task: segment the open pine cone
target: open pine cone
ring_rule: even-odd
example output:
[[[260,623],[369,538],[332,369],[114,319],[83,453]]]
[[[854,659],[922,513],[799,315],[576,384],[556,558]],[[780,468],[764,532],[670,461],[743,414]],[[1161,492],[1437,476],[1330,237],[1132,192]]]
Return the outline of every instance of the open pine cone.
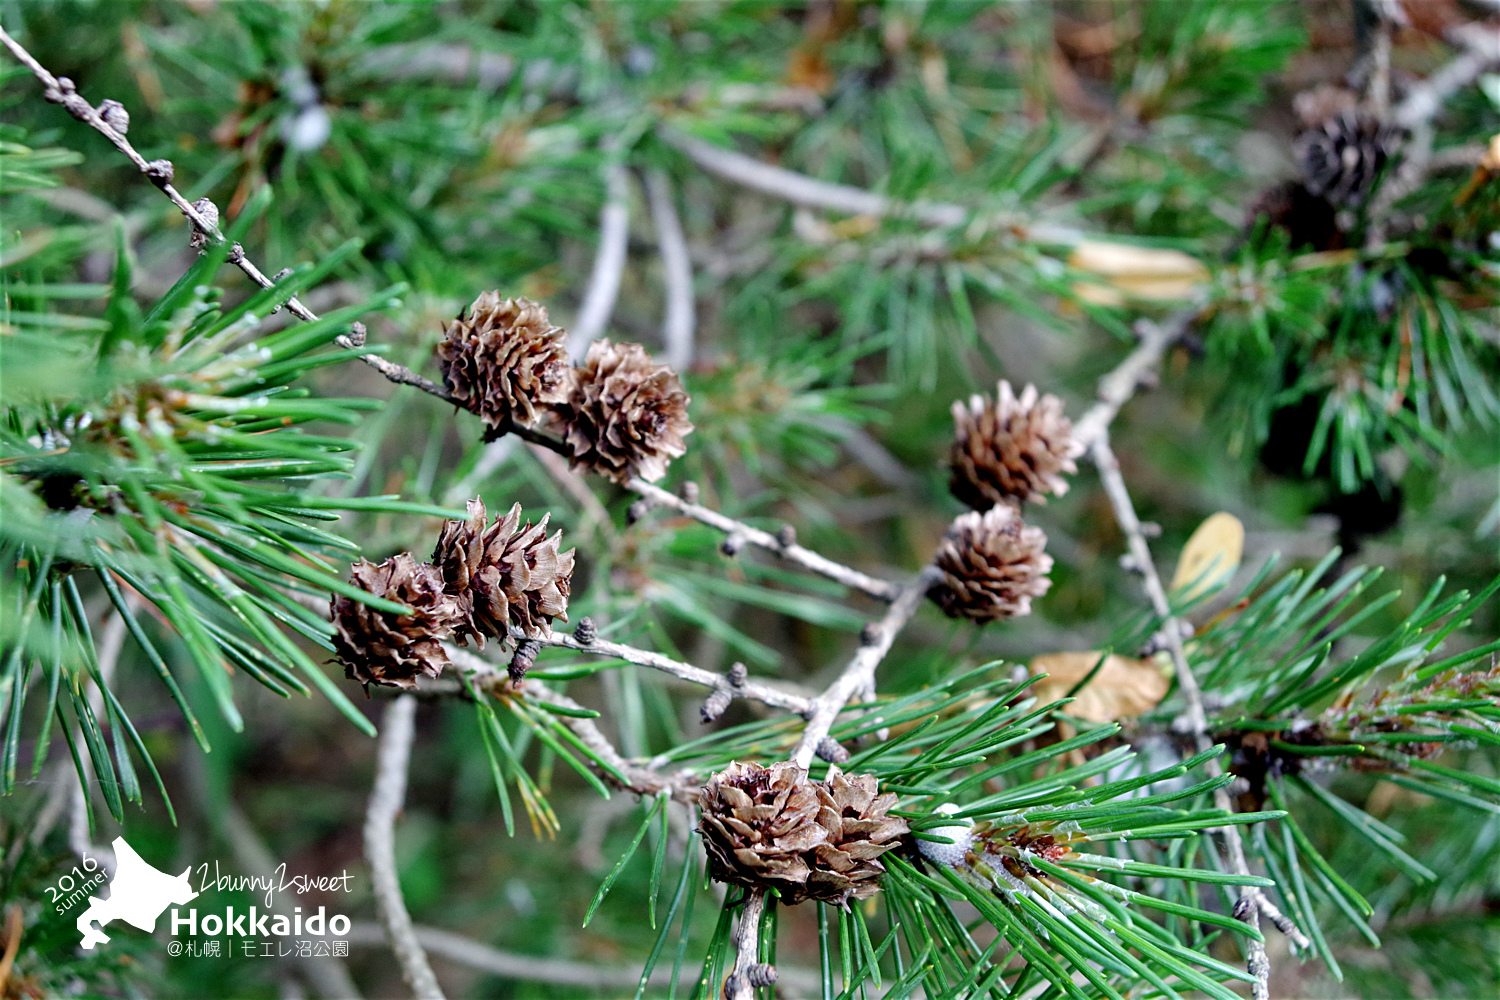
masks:
[[[1064,495],[1069,485],[1060,473],[1077,473],[1074,459],[1082,453],[1084,446],[1073,438],[1071,422],[1064,416],[1062,400],[1051,394],[1039,397],[1035,386],[1027,385],[1018,399],[1008,381],[1001,380],[994,402],[977,393],[966,403],[957,400],[951,407],[957,436],[950,452],[951,490],[955,498],[980,511],[1009,500],[1045,502],[1044,494]]]
[[[671,368],[654,364],[642,345],[599,340],[591,344],[583,365],[573,370],[571,393],[554,409],[564,428],[564,437],[571,451],[574,467],[587,467],[622,484],[637,475],[651,483],[663,477],[670,459],[685,454],[684,437],[694,429],[687,416],[688,397]]]
[[[560,618],[566,622],[575,551],[560,552],[561,530],[548,538],[546,530],[550,514],[533,526],[529,521],[521,527],[521,505],[515,504],[508,514],[486,527],[487,514],[482,500],[468,501],[469,520],[445,522],[432,557],[464,620],[463,630],[481,637],[507,638],[512,624],[529,636],[550,635],[551,620]]]
[[[436,348],[449,393],[493,429],[503,429],[511,423],[530,426],[538,422],[542,410],[566,396],[569,370],[565,331],[550,324],[546,308],[525,298],[502,299],[497,291],[481,293],[466,312],[450,323],[445,339]]]
[[[939,547],[934,560],[943,577],[928,593],[949,617],[966,617],[982,624],[1030,613],[1032,598],[1040,597],[1049,590],[1052,558],[1044,552],[1046,537],[1040,528],[1024,524],[1017,508],[1009,504],[1000,504],[983,513],[969,512],[955,519]]]
[[[828,841],[828,831],[817,822],[822,803],[819,794],[803,768],[784,762],[765,767],[736,761],[712,777],[700,793],[701,829],[712,875],[718,881],[752,887],[774,884],[783,897],[806,886],[811,870],[805,854]]]
[[[449,661],[440,641],[453,636],[464,618],[454,600],[444,592],[444,581],[434,565],[417,562],[410,553],[400,553],[377,565],[361,558],[353,564],[351,582],[371,594],[411,606],[412,612],[405,615],[371,608],[347,596],[333,595],[330,614],[335,627],[333,640],[337,656],[345,667],[347,676],[367,686],[372,683],[411,689],[416,687],[416,676],[437,677]]]
[[[710,873],[715,880],[751,887],[775,886],[783,903],[794,904],[810,899],[842,904],[851,897],[861,899],[876,893],[885,870],[877,857],[895,847],[908,828],[904,820],[886,815],[896,801],[895,794],[877,795],[877,781],[873,775],[844,776],[835,769],[825,783],[808,781],[805,769],[784,761],[767,767],[737,762],[712,777],[700,794],[701,829],[710,862]]]
[[[877,778],[868,774],[847,776],[833,769],[828,780],[815,783],[820,801],[818,824],[828,831],[827,841],[814,848],[815,861],[805,886],[789,895],[783,891],[783,901],[794,903],[806,898],[842,904],[849,898],[865,899],[877,892],[886,868],[877,858],[897,845],[909,829],[905,821],[887,814],[897,801],[895,793],[879,795]]]

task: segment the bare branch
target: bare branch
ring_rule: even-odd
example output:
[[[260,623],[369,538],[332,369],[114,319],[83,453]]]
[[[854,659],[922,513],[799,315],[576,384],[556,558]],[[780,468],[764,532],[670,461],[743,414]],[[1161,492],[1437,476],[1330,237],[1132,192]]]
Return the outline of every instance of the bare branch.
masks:
[[[548,473],[579,505],[584,514],[577,529],[586,536],[596,527],[612,535],[613,525],[607,510],[580,474],[572,470],[567,462],[555,451],[540,445],[533,445],[532,449],[535,456]]]
[[[729,676],[672,659],[664,655],[599,638],[585,644],[570,634],[557,631],[546,637],[528,636],[519,629],[511,628],[512,636],[517,639],[530,638],[544,646],[568,648],[585,654],[610,657],[634,664],[653,668],[688,682],[712,689],[733,686],[736,696],[752,699],[772,707],[800,714],[810,712],[813,700],[758,681],[747,679],[737,685]]]
[[[959,205],[924,202],[907,204],[851,186],[822,181],[728,150],[663,125],[657,132],[662,141],[682,152],[701,168],[726,180],[799,205],[836,211],[854,215],[908,216],[927,225],[954,226],[962,224],[970,215],[969,210]]]
[[[640,968],[622,965],[601,965],[505,952],[470,938],[438,928],[415,924],[413,931],[429,954],[505,979],[546,983],[612,993],[635,989],[641,978]],[[808,969],[782,967],[781,978],[798,996],[816,993],[822,981],[820,974]],[[352,946],[384,946],[384,931],[377,923],[355,921],[347,936]],[[669,963],[663,963],[654,970],[649,985],[664,988],[673,976]]]
[[[855,215],[908,218],[927,226],[950,227],[962,225],[974,215],[973,209],[957,204],[922,201],[907,203],[851,186],[823,181],[725,149],[667,126],[659,126],[656,133],[662,141],[680,151],[701,168],[724,179],[767,195],[799,205]],[[1023,238],[1042,243],[1071,245],[1082,239],[1082,234],[1074,228],[1017,217],[1004,216],[992,219],[991,228],[1008,230]]]
[[[605,146],[606,161],[603,171],[607,198],[600,214],[598,247],[585,295],[568,340],[568,352],[576,359],[584,354],[590,343],[604,334],[615,307],[627,257],[629,222],[629,185],[627,172],[615,143],[611,139]]]
[[[1440,160],[1433,155],[1434,130],[1433,121],[1447,99],[1456,91],[1472,82],[1489,69],[1500,66],[1500,30],[1476,24],[1464,24],[1448,31],[1449,40],[1461,49],[1460,54],[1411,87],[1403,101],[1391,111],[1391,121],[1412,133],[1403,152],[1402,161],[1394,174],[1383,182],[1371,202],[1367,214],[1373,221],[1365,243],[1370,246],[1378,246],[1385,241],[1387,216],[1391,207],[1418,189],[1433,171],[1452,168],[1455,151],[1444,150]]]
[[[602,777],[622,788],[640,795],[654,795],[666,789],[681,802],[696,802],[700,782],[686,774],[666,775],[626,759],[602,733],[590,718],[560,715],[560,721],[603,762],[628,780],[623,784],[607,770],[599,768]],[[475,678],[484,688],[510,685],[508,671],[463,648],[445,644],[444,648],[457,669]],[[534,678],[529,678],[509,689],[570,710],[583,710],[583,706]]]
[[[675,204],[672,180],[666,172],[657,167],[645,172],[644,184],[653,219],[663,271],[665,298],[665,313],[663,326],[664,360],[681,374],[691,366],[694,354],[695,324],[695,308],[692,267],[686,240]]]
[[[187,759],[191,784],[209,822],[219,830],[229,845],[239,865],[249,874],[274,880],[277,863],[247,818],[231,797],[210,807],[207,789],[208,777],[200,755],[187,755]],[[283,961],[296,975],[302,977],[325,1000],[358,1000],[361,996],[343,961],[334,957],[290,958]],[[277,894],[269,907],[273,914],[291,919],[292,914]]]
[[[1409,129],[1432,119],[1450,95],[1475,80],[1484,72],[1500,65],[1500,29],[1472,23],[1449,29],[1448,39],[1462,50],[1459,55],[1410,88],[1406,96],[1392,111],[1392,123]]]
[[[1186,706],[1185,716],[1199,751],[1211,748],[1201,690],[1186,658],[1182,636],[1159,576],[1106,432],[1101,432],[1092,441],[1092,454],[1121,530],[1125,535],[1133,563],[1142,575],[1147,596],[1155,612],[1163,618],[1163,631]],[[1269,1000],[1269,962],[1262,942],[1246,938],[1245,942],[1248,971],[1256,978],[1251,991],[1255,1000]],[[1233,870],[1243,876],[1251,875],[1239,828],[1233,825],[1220,828]],[[1235,911],[1237,917],[1257,930],[1264,895],[1252,887],[1243,887]],[[1287,935],[1302,948],[1308,941],[1279,910],[1277,927],[1294,932]],[[1225,788],[1214,790],[1215,807],[1232,813],[1234,807]],[[1224,773],[1217,757],[1204,764],[1205,773],[1214,778]]]
[[[759,927],[765,904],[765,889],[752,889],[741,908],[738,923],[736,957],[732,968],[723,985],[722,1000],[753,1000],[756,987],[770,985],[777,979],[776,968],[758,961],[759,939]]]
[[[60,104],[74,117],[95,129],[136,165],[189,220],[196,232],[215,244],[223,244],[226,240],[217,223],[189,203],[172,184],[175,169],[169,160],[146,161],[126,138],[77,92],[71,80],[55,77],[1,27],[0,42],[42,82],[46,100]],[[360,360],[374,368],[390,381],[413,386],[449,402],[454,402],[444,388],[406,368],[373,354],[362,354]],[[230,248],[226,259],[262,288],[270,288],[274,283],[246,255],[238,243]],[[313,321],[319,317],[293,296],[286,303],[287,310],[302,320]],[[335,337],[335,343],[343,349],[362,347],[362,326],[355,324],[355,330],[360,332],[358,344],[348,336]]]
[[[903,587],[883,618],[866,629],[859,649],[834,682],[816,699],[799,743],[790,760],[802,767],[807,767],[842,709],[852,699],[874,689],[874,672],[888,651],[896,636],[910,619],[938,575],[935,567],[927,566],[914,581]]]
[[[796,543],[786,543],[769,533],[677,496],[638,477],[634,477],[626,484],[628,488],[646,498],[656,505],[669,508],[733,536],[737,536],[744,542],[768,550],[797,565],[882,601],[894,601],[902,591],[899,585],[876,578],[842,565]]]
[[[422,946],[413,933],[411,920],[402,897],[397,873],[394,846],[394,823],[404,804],[417,703],[411,695],[400,695],[388,705],[382,721],[375,781],[367,812],[364,830],[365,854],[371,866],[373,890],[381,923],[406,980],[419,1000],[444,1000],[444,995],[432,971]]]
[[[1098,402],[1073,424],[1073,437],[1087,447],[1100,437],[1106,435],[1109,427],[1123,405],[1132,397],[1139,387],[1154,380],[1166,350],[1180,339],[1200,314],[1202,308],[1195,306],[1176,313],[1161,324],[1144,319],[1136,321],[1135,330],[1140,339],[1136,348],[1111,371],[1099,380]]]

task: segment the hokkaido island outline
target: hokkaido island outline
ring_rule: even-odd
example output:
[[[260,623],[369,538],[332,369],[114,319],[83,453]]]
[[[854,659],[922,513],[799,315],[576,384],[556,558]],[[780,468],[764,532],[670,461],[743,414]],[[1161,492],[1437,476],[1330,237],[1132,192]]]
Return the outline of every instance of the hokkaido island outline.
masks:
[[[88,950],[111,939],[103,933],[103,926],[113,920],[122,920],[142,930],[152,932],[160,915],[169,905],[184,904],[198,895],[190,886],[188,879],[190,867],[180,875],[174,876],[163,873],[144,861],[121,836],[111,842],[116,858],[116,875],[108,882],[109,896],[106,900],[91,895],[89,907],[77,918],[76,925],[82,936],[81,946]]]

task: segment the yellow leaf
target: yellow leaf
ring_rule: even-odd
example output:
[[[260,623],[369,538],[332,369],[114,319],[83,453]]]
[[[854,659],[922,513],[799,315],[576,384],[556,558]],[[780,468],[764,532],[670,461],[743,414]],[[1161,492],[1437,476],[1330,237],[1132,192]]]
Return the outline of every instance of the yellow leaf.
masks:
[[[1240,519],[1226,512],[1218,512],[1206,519],[1194,532],[1183,549],[1171,585],[1173,591],[1185,587],[1180,599],[1188,600],[1223,586],[1233,575],[1238,568],[1243,554],[1244,529]]]
[[[1077,700],[1065,708],[1066,714],[1098,723],[1104,723],[1137,716],[1155,706],[1165,695],[1169,686],[1169,676],[1151,659],[1137,659],[1111,654],[1090,681],[1075,696]],[[1030,673],[1049,675],[1032,689],[1042,705],[1058,701],[1098,663],[1102,653],[1096,652],[1063,652],[1037,656],[1029,665]]]

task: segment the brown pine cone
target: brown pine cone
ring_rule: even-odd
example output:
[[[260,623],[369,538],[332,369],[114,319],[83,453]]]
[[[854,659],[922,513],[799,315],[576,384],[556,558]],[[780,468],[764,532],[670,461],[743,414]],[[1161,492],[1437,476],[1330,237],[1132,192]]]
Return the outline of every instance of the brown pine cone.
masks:
[[[550,324],[545,307],[526,299],[502,299],[497,291],[482,292],[465,313],[450,323],[445,339],[436,348],[449,394],[493,429],[502,429],[513,423],[528,426],[536,424],[547,406],[562,400],[567,393],[569,368],[565,331]]]
[[[1003,503],[982,514],[975,512],[960,515],[951,525],[934,558],[943,578],[928,592],[948,616],[969,618],[982,624],[1030,613],[1032,598],[1043,596],[1050,587],[1049,573],[1054,561],[1044,551],[1046,537],[1041,529],[1024,524],[1016,507]]]
[[[783,903],[794,904],[810,899],[841,904],[875,894],[885,870],[878,857],[895,846],[909,830],[904,820],[886,815],[897,799],[895,794],[877,795],[877,779],[871,775],[845,776],[834,767],[827,782],[810,782],[804,769],[785,761],[768,767],[736,762],[714,776],[700,794],[701,829],[710,862],[710,873],[715,880],[751,887],[775,886]]]
[[[635,475],[653,482],[663,477],[669,460],[685,453],[684,437],[693,430],[687,412],[689,399],[672,369],[654,364],[646,350],[638,344],[615,344],[603,339],[591,344],[583,366],[573,369],[571,393],[554,411],[562,422],[575,469],[584,466],[622,484]]]
[[[1336,208],[1359,206],[1372,190],[1392,153],[1400,144],[1402,132],[1371,117],[1350,112],[1344,112],[1305,132],[1296,139],[1296,151],[1305,186],[1313,195],[1323,197]]]
[[[487,514],[482,500],[468,501],[469,520],[445,522],[432,558],[465,620],[461,631],[481,637],[508,638],[510,624],[520,628],[527,636],[550,635],[552,619],[565,620],[576,551],[560,552],[561,530],[549,537],[545,535],[550,513],[534,526],[529,521],[521,527],[521,505],[515,504],[508,514],[486,527]]]
[[[335,627],[333,640],[337,656],[346,668],[346,676],[367,686],[372,683],[409,689],[416,688],[416,676],[437,677],[449,661],[440,641],[453,636],[464,618],[454,600],[444,592],[444,581],[435,567],[428,563],[418,563],[410,553],[400,553],[377,565],[361,558],[352,567],[351,582],[371,594],[407,605],[413,609],[409,615],[373,609],[347,596],[333,595],[330,614]]]
[[[784,761],[767,767],[737,761],[712,777],[699,795],[702,818],[700,827],[709,861],[710,874],[715,880],[754,888],[774,884],[785,900],[792,892],[804,892],[811,870],[806,854],[828,841],[828,830],[817,822],[822,804],[817,788],[808,780],[805,769]]]
[[[1072,423],[1064,416],[1062,400],[1051,394],[1039,398],[1035,386],[1027,385],[1018,399],[1007,381],[1001,380],[995,401],[976,394],[966,404],[958,400],[951,406],[957,436],[950,452],[950,490],[957,499],[980,511],[1009,500],[1045,502],[1044,493],[1063,495],[1069,487],[1061,473],[1077,473],[1074,459],[1082,453],[1083,445],[1072,437]]]
[[[885,869],[878,857],[896,846],[909,829],[904,819],[887,815],[898,799],[894,793],[879,795],[877,778],[868,774],[845,776],[834,767],[827,781],[815,783],[820,803],[817,823],[828,831],[827,842],[813,848],[812,870],[804,886],[782,895],[784,902],[791,903],[812,899],[843,905],[849,898],[864,899],[878,891]]]

